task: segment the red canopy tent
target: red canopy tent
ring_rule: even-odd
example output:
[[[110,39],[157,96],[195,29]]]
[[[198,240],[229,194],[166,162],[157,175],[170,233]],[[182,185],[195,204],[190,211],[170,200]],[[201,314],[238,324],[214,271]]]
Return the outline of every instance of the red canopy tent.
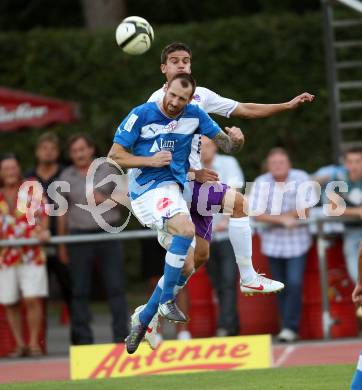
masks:
[[[69,123],[79,119],[78,106],[74,103],[32,94],[23,91],[0,87],[0,132],[5,132],[14,131],[20,128],[27,127],[45,127],[55,123]]]

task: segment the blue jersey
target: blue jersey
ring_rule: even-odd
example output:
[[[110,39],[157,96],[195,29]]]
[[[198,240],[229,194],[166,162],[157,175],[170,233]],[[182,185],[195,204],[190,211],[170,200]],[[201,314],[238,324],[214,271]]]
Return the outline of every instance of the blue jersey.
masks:
[[[212,139],[221,131],[216,122],[211,119],[207,113],[195,105],[188,104],[178,118],[171,119],[162,113],[156,102],[150,102],[137,107],[131,111],[118,128],[114,138],[114,142],[130,150],[136,156],[150,156],[162,150],[172,152],[172,162],[167,166],[156,168],[147,167],[139,169],[132,169],[130,176],[129,189],[130,197],[134,200],[145,192],[155,188],[164,183],[177,183],[183,187],[189,167],[189,158],[193,136],[196,133],[202,134]]]

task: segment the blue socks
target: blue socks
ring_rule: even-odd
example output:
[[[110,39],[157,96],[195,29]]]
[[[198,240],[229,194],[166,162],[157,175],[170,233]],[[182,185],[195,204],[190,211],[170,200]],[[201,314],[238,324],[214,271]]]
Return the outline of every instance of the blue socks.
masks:
[[[160,305],[174,298],[174,289],[178,282],[180,278],[186,255],[190,246],[192,242],[192,238],[188,238],[181,236],[174,236],[170,247],[166,255],[165,261],[164,274],[164,284],[162,294],[160,298]]]
[[[163,277],[161,277],[153,293],[148,301],[146,305],[140,313],[139,318],[140,321],[143,326],[148,326],[153,317],[156,313],[157,312],[160,299],[162,292],[163,281]]]
[[[140,313],[139,317],[140,321],[143,326],[148,326],[153,317],[156,313],[158,309],[158,305],[174,298],[174,292],[180,290],[186,283],[189,277],[182,275],[182,268],[189,248],[193,240],[191,239],[180,236],[174,236],[169,250],[166,254],[164,272],[164,276],[161,277],[154,291],[143,310]],[[164,290],[167,282],[167,292]]]
[[[362,352],[359,357],[359,358],[356,370],[354,375],[352,381],[351,385],[350,390],[361,390],[362,388]]]

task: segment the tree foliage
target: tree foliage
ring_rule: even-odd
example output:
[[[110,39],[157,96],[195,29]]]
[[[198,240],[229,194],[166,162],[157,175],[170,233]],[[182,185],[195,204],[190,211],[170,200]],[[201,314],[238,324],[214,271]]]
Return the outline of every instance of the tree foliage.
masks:
[[[244,16],[262,12],[278,14],[282,12],[292,12],[301,14],[319,9],[321,2],[314,0],[305,0],[301,1],[289,0],[225,0],[221,2],[217,0],[200,1],[190,0],[184,0],[180,2],[170,2],[169,0],[112,0],[112,7],[117,7],[117,1],[121,9],[127,9],[127,16],[136,15],[144,17],[152,23],[162,24],[196,22],[238,16]],[[87,22],[85,16],[90,13],[83,9],[84,4],[96,7],[100,0],[65,0],[54,2],[47,0],[0,0],[0,30],[27,30],[39,27],[81,27],[86,24],[93,25],[92,20]],[[105,13],[110,6],[110,1],[103,1]],[[95,25],[99,24],[94,20]]]

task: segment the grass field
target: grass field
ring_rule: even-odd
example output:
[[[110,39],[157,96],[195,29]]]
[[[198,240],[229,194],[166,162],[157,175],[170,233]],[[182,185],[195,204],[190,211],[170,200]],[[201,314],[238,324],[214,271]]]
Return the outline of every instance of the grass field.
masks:
[[[355,367],[351,365],[330,365],[326,366],[296,367],[225,372],[218,372],[155,376],[89,381],[39,382],[29,383],[7,384],[0,385],[0,390],[65,390],[69,389],[82,390],[162,390],[166,389],[175,390],[275,390],[279,389],[288,390],[320,390],[337,390],[348,389]]]

